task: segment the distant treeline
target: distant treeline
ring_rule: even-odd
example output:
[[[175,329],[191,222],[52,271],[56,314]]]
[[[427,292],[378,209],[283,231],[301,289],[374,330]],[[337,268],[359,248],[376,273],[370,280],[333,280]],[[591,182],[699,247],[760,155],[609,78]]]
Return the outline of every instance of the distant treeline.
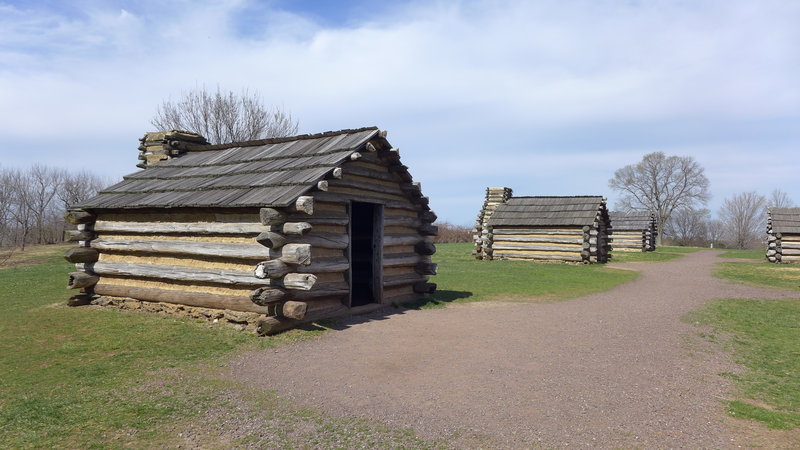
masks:
[[[40,164],[35,164],[27,168],[0,168],[0,248],[19,248],[23,250],[26,245],[59,243],[63,241],[65,226],[63,216],[68,205],[77,204],[93,196],[102,188],[110,182],[103,177],[86,171],[71,171]]]

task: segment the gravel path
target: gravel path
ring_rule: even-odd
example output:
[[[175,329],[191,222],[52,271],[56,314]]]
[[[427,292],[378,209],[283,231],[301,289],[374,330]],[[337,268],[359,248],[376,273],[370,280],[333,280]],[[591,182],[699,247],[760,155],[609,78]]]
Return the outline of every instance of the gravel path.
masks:
[[[697,336],[697,327],[680,319],[713,298],[797,297],[797,293],[734,285],[710,276],[717,251],[701,251],[670,262],[614,264],[610,267],[634,268],[643,274],[636,280],[604,293],[556,303],[518,303],[490,302],[456,305],[440,310],[407,311],[383,317],[352,319],[339,330],[316,340],[297,343],[272,351],[246,354],[230,363],[233,378],[260,388],[277,391],[284,398],[336,415],[363,417],[395,426],[411,426],[421,437],[447,440],[457,447],[554,447],[577,446],[589,447],[724,448],[749,444],[726,416],[720,398],[728,398],[733,388],[720,372],[738,370],[725,354]]]

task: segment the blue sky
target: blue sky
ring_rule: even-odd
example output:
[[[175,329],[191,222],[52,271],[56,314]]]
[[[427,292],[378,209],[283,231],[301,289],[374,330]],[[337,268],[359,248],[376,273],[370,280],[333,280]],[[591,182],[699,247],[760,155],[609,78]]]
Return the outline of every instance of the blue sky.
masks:
[[[0,165],[21,167],[38,161],[74,169],[99,167],[109,178],[135,171],[137,139],[152,128],[148,123],[160,101],[199,85],[257,89],[268,103],[283,106],[299,118],[302,133],[375,125],[384,128],[442,219],[470,226],[481,205],[485,186],[511,186],[518,195],[606,194],[613,206],[616,196],[606,185],[614,170],[655,151],[694,157],[705,167],[713,195],[709,206],[713,211],[731,194],[752,190],[766,194],[779,187],[800,203],[800,27],[800,2],[793,0],[736,1],[615,1],[609,0],[381,2],[214,1],[0,2]]]

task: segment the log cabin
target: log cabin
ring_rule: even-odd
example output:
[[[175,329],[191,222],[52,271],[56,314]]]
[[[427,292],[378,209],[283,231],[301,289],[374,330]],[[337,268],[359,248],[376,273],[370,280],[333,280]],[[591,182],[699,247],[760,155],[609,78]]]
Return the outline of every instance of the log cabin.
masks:
[[[66,221],[78,226],[68,237],[79,244],[65,255],[78,269],[69,275],[69,287],[81,291],[70,299],[70,305],[138,302],[140,308],[160,310],[181,309],[200,310],[204,316],[239,322],[267,336],[309,321],[375,310],[387,305],[410,302],[433,292],[437,286],[427,280],[438,268],[430,261],[435,248],[430,238],[438,233],[428,199],[400,159],[399,151],[388,143],[385,131],[372,127],[210,146],[201,135],[176,130],[145,134],[139,148],[140,170],[67,212]]]
[[[611,211],[609,214],[614,233],[610,238],[610,242],[615,251],[647,252],[656,250],[656,240],[658,232],[656,219],[654,213],[639,211],[626,212],[618,211]]]
[[[800,262],[800,208],[795,207],[793,208],[771,208],[768,212],[767,230],[768,238],[766,257],[769,262],[780,263],[796,263]]]
[[[606,263],[610,256],[609,236],[611,229],[605,198],[601,196],[540,196],[514,197],[511,188],[495,188],[489,187],[486,192],[486,198],[475,228],[475,256],[479,259],[514,259],[571,262],[576,263]]]

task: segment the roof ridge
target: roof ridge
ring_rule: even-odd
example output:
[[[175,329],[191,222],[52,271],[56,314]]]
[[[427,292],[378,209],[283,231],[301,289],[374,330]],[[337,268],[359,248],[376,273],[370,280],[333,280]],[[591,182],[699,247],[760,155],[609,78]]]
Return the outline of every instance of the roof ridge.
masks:
[[[257,146],[295,141],[322,138],[346,134],[352,134],[360,132],[380,129],[376,126],[369,126],[360,128],[321,132],[322,133],[296,135],[294,136],[268,138],[255,140],[209,145],[186,144],[185,148],[187,152],[202,151],[217,150],[241,147]]]
[[[605,196],[599,195],[574,195],[572,196],[514,196],[510,197],[513,199],[528,198],[578,198],[595,197],[599,197],[601,198]]]

